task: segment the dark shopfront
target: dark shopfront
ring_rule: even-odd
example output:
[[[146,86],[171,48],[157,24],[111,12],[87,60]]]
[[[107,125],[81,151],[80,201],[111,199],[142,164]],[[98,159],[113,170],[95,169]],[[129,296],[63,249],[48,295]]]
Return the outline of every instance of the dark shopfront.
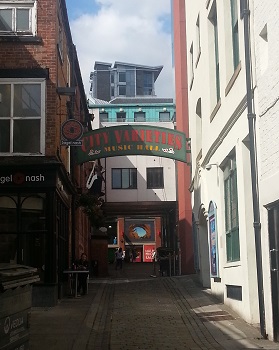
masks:
[[[0,179],[0,262],[12,262],[38,268],[40,281],[33,286],[33,306],[48,306],[55,305],[63,292],[62,286],[65,278],[62,271],[69,265],[69,240],[70,232],[69,221],[71,198],[69,192],[70,184],[67,175],[63,176],[60,163],[54,161],[53,163],[43,164],[6,167],[1,164]]]

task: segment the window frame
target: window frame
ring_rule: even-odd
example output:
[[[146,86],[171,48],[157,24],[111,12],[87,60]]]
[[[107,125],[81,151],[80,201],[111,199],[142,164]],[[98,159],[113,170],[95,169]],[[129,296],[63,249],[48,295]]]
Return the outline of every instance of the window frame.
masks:
[[[0,10],[12,10],[12,30],[0,30],[0,36],[9,36],[13,35],[22,36],[36,36],[37,34],[37,21],[36,17],[37,13],[37,1],[33,0],[18,0],[17,2],[11,1],[7,1],[3,4],[0,3]],[[21,10],[24,9],[29,9],[29,29],[27,30],[17,30],[16,25],[17,27],[16,18],[16,12],[17,10]]]
[[[114,189],[118,189],[116,190],[122,189],[129,190],[133,189],[137,189],[137,169],[135,168],[112,168],[111,171],[111,188]],[[128,170],[129,174],[128,175],[128,186],[123,186],[123,181],[125,181],[124,175],[123,173]],[[120,176],[120,186],[116,186],[114,180],[117,172],[119,172],[118,176]]]
[[[10,131],[9,150],[8,152],[0,152],[0,156],[7,156],[11,155],[16,156],[26,155],[33,156],[41,156],[45,154],[45,110],[46,96],[45,98],[46,90],[46,80],[41,78],[31,78],[13,79],[0,79],[0,85],[11,85],[10,96],[10,115],[8,116],[0,117],[0,121],[9,120],[10,124],[9,127]],[[40,98],[41,116],[27,116],[23,118],[20,116],[14,116],[12,115],[14,108],[13,108],[15,96],[14,93],[14,85],[33,85],[38,83],[40,86]],[[39,152],[13,152],[14,146],[14,132],[13,125],[15,120],[40,120],[40,137]]]
[[[239,29],[238,22],[239,24],[238,17],[238,9],[237,2],[234,0],[230,0],[231,16],[231,21],[232,41],[232,45],[233,63],[234,69],[235,71],[238,66],[240,61],[239,44]]]
[[[164,187],[164,168],[162,167],[147,167],[146,170],[146,183],[147,189],[163,189]],[[157,175],[157,179],[156,177]],[[158,177],[159,175],[159,179]]]
[[[237,178],[236,160],[234,155],[225,166],[224,171],[224,197],[225,219],[226,245],[226,256],[227,262],[234,262],[240,260],[240,252],[239,229],[238,201]]]
[[[219,54],[218,33],[218,21],[217,8],[216,1],[214,1],[211,8],[210,14],[208,18],[213,28],[213,32],[214,50],[214,56],[215,76],[215,85],[216,103],[218,103],[221,97],[220,80],[220,61]]]

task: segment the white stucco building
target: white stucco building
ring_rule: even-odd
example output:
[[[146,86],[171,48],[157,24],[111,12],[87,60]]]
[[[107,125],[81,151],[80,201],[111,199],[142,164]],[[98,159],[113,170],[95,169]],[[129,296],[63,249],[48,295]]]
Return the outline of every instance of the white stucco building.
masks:
[[[246,8],[245,1],[187,0],[180,2],[180,8],[185,14],[186,24],[188,92],[189,125],[191,141],[192,161],[192,180],[191,187],[194,222],[195,250],[195,265],[203,286],[211,289],[212,293],[222,299],[249,323],[260,325],[263,335],[267,334],[269,339],[276,340],[278,331],[278,295],[279,189],[277,185],[279,178],[279,147],[278,143],[279,125],[277,114],[279,106],[278,102],[278,29],[276,23],[279,6],[277,1],[249,1],[250,12],[246,12],[250,30],[245,37],[242,6]],[[257,265],[254,224],[253,195],[250,151],[251,147],[248,123],[246,69],[251,73],[252,107],[255,118],[256,152],[258,160],[259,205],[261,224],[260,235],[261,239],[260,254],[263,262],[257,272]],[[247,65],[245,59],[245,45],[248,41],[250,46],[251,62],[251,70]],[[257,293],[261,287],[261,276],[263,293]]]

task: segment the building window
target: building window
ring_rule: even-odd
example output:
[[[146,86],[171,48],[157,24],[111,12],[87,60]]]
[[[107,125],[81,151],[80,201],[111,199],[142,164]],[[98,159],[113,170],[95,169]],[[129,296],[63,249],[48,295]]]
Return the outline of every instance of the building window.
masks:
[[[146,117],[145,112],[135,112],[134,115],[134,121],[137,122],[144,122],[146,121]]]
[[[112,189],[136,189],[137,187],[137,169],[133,168],[113,168],[112,171]]]
[[[189,69],[190,69],[189,75],[190,79],[190,86],[191,88],[193,83],[194,77],[194,66],[193,49],[193,44],[192,42],[190,49],[189,55],[190,59],[190,65]]]
[[[100,122],[108,122],[109,118],[108,117],[108,113],[106,112],[100,112],[99,116],[100,118]]]
[[[118,82],[121,83],[126,83],[126,72],[119,72],[118,75]]]
[[[231,6],[231,11],[232,31],[233,57],[234,69],[236,69],[239,63],[239,41],[238,22],[238,14],[237,1],[235,0],[230,0]]]
[[[159,112],[159,121],[163,122],[167,122],[170,121],[170,112]]]
[[[238,209],[237,186],[237,181],[236,160],[234,155],[227,163],[224,170],[224,189],[225,211],[225,216],[226,238],[226,246],[227,260],[228,262],[235,261],[239,261],[240,257],[239,229],[238,214]]]
[[[0,6],[0,35],[6,34],[17,33],[24,35],[25,34],[29,35],[31,34],[35,34],[36,27],[35,22],[36,24],[35,17],[36,16],[35,9],[35,5],[34,1],[30,0],[19,3],[12,1],[5,1],[5,3]]]
[[[149,189],[153,189],[164,188],[163,169],[162,167],[151,167],[153,168],[148,168],[146,169],[147,181],[147,188]]]
[[[126,96],[126,85],[119,85],[118,88],[118,95],[121,96]]]
[[[201,51],[200,40],[200,16],[198,16],[196,23],[196,66],[198,63]]]
[[[216,3],[214,0],[214,2],[211,9],[209,18],[210,22],[212,25],[212,33],[213,51],[214,62],[215,80],[216,101],[216,104],[220,99],[220,74],[219,69],[220,71],[219,62],[219,58],[218,37],[218,33],[217,12]]]
[[[144,82],[143,91],[144,95],[152,95],[153,93],[153,74],[150,72],[144,72],[143,76]]]
[[[45,82],[17,82],[0,82],[0,97],[1,101],[0,118],[0,154],[44,154],[44,123],[45,86]]]
[[[62,20],[58,19],[59,24],[58,33],[58,41],[57,45],[59,54],[61,61],[63,61],[63,30],[62,26],[61,21]]]
[[[117,115],[117,122],[125,122],[126,120],[126,112],[118,112]]]

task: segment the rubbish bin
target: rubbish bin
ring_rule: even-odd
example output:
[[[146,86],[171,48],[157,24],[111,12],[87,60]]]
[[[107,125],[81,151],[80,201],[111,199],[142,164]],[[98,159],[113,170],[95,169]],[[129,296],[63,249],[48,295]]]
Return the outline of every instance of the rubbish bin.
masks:
[[[29,318],[32,302],[32,284],[40,280],[36,268],[15,264],[7,264],[1,263],[0,266],[0,350],[16,350],[27,350],[29,347]]]

